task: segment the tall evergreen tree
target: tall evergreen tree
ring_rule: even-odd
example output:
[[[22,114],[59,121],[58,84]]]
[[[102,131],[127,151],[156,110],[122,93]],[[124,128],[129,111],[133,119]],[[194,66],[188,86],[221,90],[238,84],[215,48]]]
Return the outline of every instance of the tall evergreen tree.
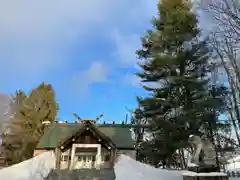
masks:
[[[21,91],[16,92],[15,96],[13,96],[12,112],[13,112],[12,118],[11,118],[8,130],[9,134],[6,135],[4,139],[4,145],[7,150],[7,154],[8,162],[11,164],[17,163],[32,157],[35,148],[44,131],[44,125],[41,123],[44,121],[48,121],[53,122],[56,118],[58,110],[58,105],[55,98],[55,92],[50,84],[41,83],[38,87],[34,89],[27,95]]]
[[[159,14],[153,21],[153,29],[148,31],[147,35],[142,38],[142,48],[136,52],[141,60],[139,64],[142,70],[137,74],[141,79],[143,83],[156,84],[153,86],[148,85],[143,86],[145,90],[150,92],[150,95],[139,102],[142,113],[149,121],[152,126],[151,132],[153,136],[153,140],[148,142],[145,151],[152,163],[157,166],[160,159],[164,165],[171,165],[173,157],[177,149],[184,148],[188,146],[187,140],[190,134],[194,134],[198,135],[217,129],[218,114],[224,109],[224,103],[223,92],[225,92],[225,88],[219,87],[214,87],[215,97],[209,87],[209,80],[208,76],[211,69],[211,54],[208,47],[207,40],[200,40],[200,32],[196,15],[192,10],[191,3],[186,0],[161,0],[158,5]],[[205,127],[201,129],[198,127]]]

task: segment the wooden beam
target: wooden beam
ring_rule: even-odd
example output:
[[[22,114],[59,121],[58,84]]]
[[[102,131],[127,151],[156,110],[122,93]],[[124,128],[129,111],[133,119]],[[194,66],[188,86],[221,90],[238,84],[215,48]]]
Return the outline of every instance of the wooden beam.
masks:
[[[97,121],[105,115],[103,113],[101,114],[96,118],[95,123]]]
[[[110,164],[111,168],[115,166],[114,165],[116,160],[116,153],[117,149],[116,148],[112,148],[114,149],[111,149],[110,158]]]
[[[71,113],[74,114],[72,115],[78,119],[78,121],[82,121],[82,120],[75,112]]]
[[[56,162],[55,167],[56,169],[60,169],[61,157],[61,150],[59,148],[55,148],[56,161],[55,164]]]
[[[67,169],[70,169],[71,160],[70,156],[71,157],[72,148],[69,148],[68,159],[67,163],[68,161],[68,164],[67,167],[68,165]]]

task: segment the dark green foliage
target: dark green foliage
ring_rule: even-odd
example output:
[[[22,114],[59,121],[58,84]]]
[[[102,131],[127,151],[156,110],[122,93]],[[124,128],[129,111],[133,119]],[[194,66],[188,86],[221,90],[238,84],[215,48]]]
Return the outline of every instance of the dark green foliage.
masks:
[[[37,88],[32,90],[29,95],[26,94],[22,91],[17,91],[12,98],[13,100],[11,106],[13,114],[8,127],[8,133],[4,139],[4,146],[7,152],[8,163],[11,164],[17,163],[32,157],[35,148],[40,138],[43,134],[44,126],[42,123],[44,121],[48,121],[53,122],[56,118],[58,110],[58,106],[55,97],[55,93],[51,85],[42,83]]]
[[[139,64],[142,71],[136,74],[141,78],[142,82],[149,83],[143,87],[145,90],[150,92],[150,96],[140,100],[139,104],[142,114],[152,126],[150,132],[153,136],[152,140],[145,143],[146,144],[144,150],[151,162],[157,166],[160,159],[165,166],[171,164],[177,149],[186,148],[188,144],[187,140],[190,134],[197,134],[208,133],[210,137],[217,128],[218,116],[224,110],[224,94],[227,88],[223,87],[210,86],[209,78],[209,74],[212,69],[211,58],[211,54],[208,47],[207,40],[200,41],[200,32],[197,26],[198,23],[196,15],[191,11],[191,4],[186,0],[163,0],[158,4],[159,16],[153,20],[153,30],[148,31],[147,35],[142,40],[142,49],[137,51],[138,57],[142,60]],[[154,86],[150,85],[154,83]]]

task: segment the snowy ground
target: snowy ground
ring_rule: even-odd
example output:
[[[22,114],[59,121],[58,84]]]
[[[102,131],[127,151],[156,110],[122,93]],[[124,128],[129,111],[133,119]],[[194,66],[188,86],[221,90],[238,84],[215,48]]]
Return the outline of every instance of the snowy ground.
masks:
[[[239,172],[240,170],[240,155],[237,156],[228,160],[228,163],[230,164],[225,165],[227,171],[232,171]],[[228,179],[231,180],[239,180],[240,178],[238,177],[232,178],[234,177]]]
[[[240,155],[237,156],[233,158],[228,160],[229,165],[228,163],[226,166],[226,170],[231,171],[240,171]]]
[[[50,171],[51,169],[55,167],[55,156],[54,152],[46,152],[29,160],[21,162],[21,163],[5,168],[1,169],[0,172],[0,179],[7,180],[43,180],[43,177],[46,177]]]
[[[127,179],[136,180],[183,180],[183,175],[194,176],[199,176],[200,174],[195,173],[187,171],[179,171],[171,170],[157,169],[148,165],[138,162],[129,157],[125,155],[121,155],[118,160],[114,167],[116,175],[116,180],[123,180]],[[54,152],[47,152],[28,160],[10,167],[6,168],[0,170],[0,175],[1,179],[14,180],[43,180],[44,176],[45,178],[50,171],[50,170],[54,168],[55,164],[55,156]],[[218,175],[222,175],[222,173],[208,173],[208,175],[214,176]],[[230,178],[230,180],[235,180],[234,178]],[[201,174],[204,175],[206,174]],[[235,178],[238,179],[240,178]]]
[[[133,180],[182,180],[182,176],[180,172],[174,171],[170,171],[161,169],[157,169],[150,166],[136,161],[125,155],[121,155],[118,160],[118,161],[115,165],[114,170],[115,168],[116,180],[130,179]]]
[[[114,168],[115,170],[116,176],[116,180],[130,179],[133,180],[181,180],[183,179],[183,175],[190,176],[220,176],[225,175],[227,174],[221,173],[196,173],[188,171],[178,171],[172,170],[158,169],[142,163],[136,161],[125,155],[120,155],[119,159]]]

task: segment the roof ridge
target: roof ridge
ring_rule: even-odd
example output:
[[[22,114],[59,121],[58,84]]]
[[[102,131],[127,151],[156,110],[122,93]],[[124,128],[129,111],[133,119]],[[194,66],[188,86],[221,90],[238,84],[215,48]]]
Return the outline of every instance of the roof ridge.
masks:
[[[48,126],[44,131],[44,133],[39,142],[37,146],[38,149],[47,148],[53,148],[57,147],[60,141],[64,141],[67,137],[73,134],[73,132],[79,131],[79,127],[83,124],[79,123],[73,123],[61,124],[55,123]],[[110,138],[116,145],[119,148],[125,148],[123,147],[129,148],[133,148],[133,141],[131,133],[131,128],[129,125],[107,124],[92,124],[92,126],[96,127],[102,133],[106,136]]]
[[[137,126],[133,124],[99,124],[97,123],[92,125],[98,126],[113,127],[122,127]],[[82,123],[54,123],[52,124],[47,125],[49,126],[54,125],[58,125],[56,126],[61,125],[59,126],[64,125],[79,125]]]

